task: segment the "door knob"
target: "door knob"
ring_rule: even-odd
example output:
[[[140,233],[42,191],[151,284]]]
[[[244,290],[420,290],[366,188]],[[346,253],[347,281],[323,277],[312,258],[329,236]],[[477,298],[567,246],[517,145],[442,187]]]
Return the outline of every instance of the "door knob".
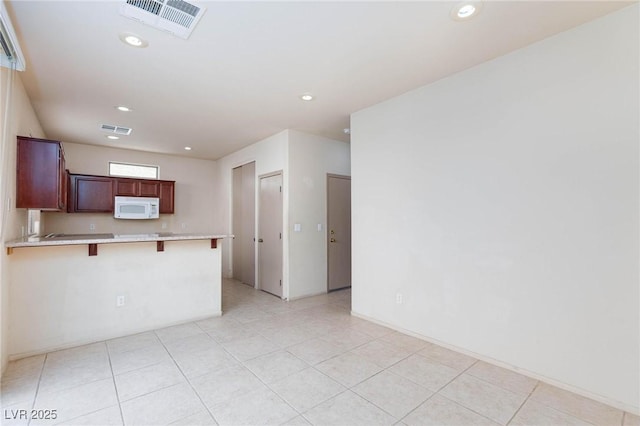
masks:
[[[259,241],[257,242],[262,243],[263,241],[263,239],[261,238],[257,240]]]
[[[336,239],[335,238],[331,238],[330,241],[332,243],[336,242]]]

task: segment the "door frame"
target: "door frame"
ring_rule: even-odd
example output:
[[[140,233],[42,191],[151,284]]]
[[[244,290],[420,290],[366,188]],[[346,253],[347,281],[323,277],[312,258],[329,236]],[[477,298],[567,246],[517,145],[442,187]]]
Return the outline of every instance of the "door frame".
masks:
[[[281,299],[286,300],[288,296],[287,280],[285,276],[286,264],[285,254],[286,250],[286,238],[287,230],[285,224],[286,211],[285,206],[285,190],[284,171],[281,169],[274,171],[258,175],[257,176],[257,186],[256,195],[257,199],[256,204],[256,238],[259,239],[261,233],[260,218],[262,207],[260,200],[261,182],[262,179],[280,175],[282,180],[282,250],[281,254],[282,262],[282,292]],[[258,241],[256,243],[256,281],[255,288],[262,291],[262,284],[260,278],[260,245]]]
[[[329,178],[336,178],[345,179],[351,181],[351,175],[343,175],[331,173],[327,173],[325,182],[326,194],[326,222],[325,233],[326,255],[326,272],[327,278],[326,283],[327,293],[331,292],[330,287],[329,255],[330,244],[329,241],[330,235],[329,212],[330,208],[329,185]]]
[[[252,255],[254,264],[253,285],[243,282],[251,287],[256,288],[257,276],[257,269],[256,265],[257,257],[256,236],[258,215],[257,217],[257,184],[259,181],[256,174],[257,168],[257,161],[254,159],[232,166],[231,169],[231,180],[230,203],[231,209],[229,219],[231,232],[235,231],[236,224],[234,219],[236,214],[234,207],[236,192],[237,189],[234,183],[234,170],[248,165],[252,163],[254,164],[253,185],[254,185],[253,198],[253,231],[253,246]],[[234,255],[236,240],[236,236],[235,234],[231,241],[230,253],[231,261],[231,275],[235,280],[236,274],[235,267],[234,267],[236,260]]]

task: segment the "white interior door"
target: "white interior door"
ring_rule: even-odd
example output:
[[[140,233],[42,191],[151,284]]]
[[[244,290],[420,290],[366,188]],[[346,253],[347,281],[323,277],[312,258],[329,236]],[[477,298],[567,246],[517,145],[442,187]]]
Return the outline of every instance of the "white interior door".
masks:
[[[243,282],[243,270],[244,252],[243,241],[244,243],[242,220],[242,167],[237,167],[232,170],[232,209],[233,213],[232,220],[232,232],[234,235],[232,246],[232,259],[233,277],[237,280]]]
[[[233,246],[233,277],[238,280],[255,287],[255,162],[252,162],[233,169],[233,208],[232,231],[234,235]]]
[[[259,199],[258,265],[259,275],[259,288],[282,298],[283,252],[283,242],[282,238],[283,220],[282,173],[260,178]]]
[[[351,179],[347,176],[328,175],[327,182],[327,203],[328,273],[328,290],[330,291],[351,286]]]
[[[242,198],[243,196],[242,218],[244,243],[243,248],[244,252],[243,261],[243,282],[255,287],[255,246],[256,242],[255,227],[255,161],[242,166]]]

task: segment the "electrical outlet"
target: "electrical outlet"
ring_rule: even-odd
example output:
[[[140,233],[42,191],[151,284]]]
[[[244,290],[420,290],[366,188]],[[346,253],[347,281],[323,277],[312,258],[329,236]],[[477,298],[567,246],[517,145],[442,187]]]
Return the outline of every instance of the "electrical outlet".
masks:
[[[125,296],[123,295],[118,295],[116,299],[116,305],[117,307],[121,307],[125,306]]]
[[[186,223],[182,223],[181,226],[182,229],[186,229],[187,228],[187,224]]]
[[[89,230],[93,230],[91,231],[95,230],[95,224],[90,224],[89,226]]]
[[[167,224],[166,222],[162,222],[161,227],[162,229],[166,229],[167,228]]]
[[[398,304],[402,304],[403,302],[403,295],[401,293],[397,293],[396,296],[396,303]]]

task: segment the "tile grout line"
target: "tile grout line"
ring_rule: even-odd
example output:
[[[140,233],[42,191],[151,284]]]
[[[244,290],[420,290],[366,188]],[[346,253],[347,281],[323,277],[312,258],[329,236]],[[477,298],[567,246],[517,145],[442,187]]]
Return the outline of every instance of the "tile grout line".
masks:
[[[36,388],[36,392],[35,392],[33,400],[31,404],[31,409],[30,411],[34,409],[36,405],[36,402],[40,388],[42,377],[46,363],[49,353],[46,353],[40,371],[38,378],[38,382]],[[27,424],[28,425],[30,425],[32,420],[33,419],[29,418]]]
[[[433,392],[428,398],[406,414],[399,420],[398,421],[400,422],[407,418],[409,416],[414,412],[428,401],[432,399],[437,393]]]
[[[190,380],[186,375],[173,356],[173,354],[169,351],[164,342],[154,331],[160,343],[167,352],[175,366],[180,372],[186,381],[193,392],[214,421],[218,424],[220,424],[208,407],[204,402],[199,394],[193,386]],[[204,332],[208,337],[208,335],[198,324],[194,322],[194,324]],[[175,421],[181,420],[197,413],[191,414]],[[164,390],[170,386],[163,388]]]
[[[229,353],[232,356],[237,359],[240,364],[245,368],[265,386],[268,390],[274,394],[295,412],[297,416],[287,420],[287,422],[298,416],[302,416],[306,420],[308,421],[301,412],[294,407],[281,395],[266,382],[263,380],[244,363],[246,362],[236,358],[234,355]],[[261,355],[253,358],[246,361],[247,362],[260,357],[266,355],[272,354],[276,352],[281,351],[285,352],[304,362],[309,366],[301,371],[311,368],[314,368],[314,366],[308,363],[291,352],[287,351],[287,348],[278,347],[278,350]],[[249,395],[255,391],[249,391],[244,395]],[[268,338],[264,336],[259,332],[256,333],[266,339]],[[296,373],[291,374],[286,376],[281,379],[282,380]],[[225,351],[227,350],[221,345]],[[325,401],[323,401],[316,405],[318,405]],[[280,314],[275,314],[276,316]]]
[[[408,380],[434,393],[423,402],[416,407],[405,415],[398,421],[401,421],[418,409],[418,408],[437,395],[446,399],[489,420],[494,421],[479,413],[474,410],[448,398],[440,393],[443,389],[455,380],[474,366],[480,360],[476,360],[466,368],[460,371],[460,373],[455,376],[450,380],[443,385],[436,391],[434,391],[410,379],[393,372],[394,371],[390,371],[390,373],[395,374]],[[440,363],[430,359],[428,360],[437,364],[449,367],[445,365]]]
[[[351,389],[345,387],[345,389],[338,393],[318,403],[313,406],[308,408],[307,410],[300,414],[302,417],[312,425],[314,425],[313,424],[310,419],[308,419],[305,415],[305,413],[307,413],[313,409],[326,402],[332,399],[334,399],[343,394],[347,392],[354,392],[350,390]],[[325,373],[319,372],[323,374]]]
[[[301,416],[310,423],[312,422],[303,415],[305,413],[328,400],[336,397],[349,390],[349,387],[343,385],[316,368],[315,367],[320,363],[339,356],[337,355],[315,364],[311,364],[287,350],[289,347],[328,335],[330,333],[325,333],[318,336],[312,337],[302,342],[295,343],[286,347],[278,347],[278,350],[264,354],[258,356],[244,361],[239,359],[230,353],[228,354],[233,357],[245,368],[259,380],[268,390],[272,392],[293,410],[299,416]],[[311,368],[322,375],[344,387],[344,390],[324,400],[302,412],[294,407],[281,395],[267,383],[254,373],[245,363],[261,356],[272,354],[279,351],[282,351],[287,353],[302,361],[309,366],[303,370]],[[299,313],[315,307],[313,306],[308,308],[305,308],[295,311]],[[268,338],[259,331],[256,333],[266,339]],[[283,380],[296,373],[293,373],[282,378],[281,380]],[[248,395],[255,391],[251,391],[244,395]],[[276,317],[281,314],[275,314],[272,316]],[[348,350],[342,353],[350,352]],[[227,350],[221,345],[225,351]]]
[[[537,380],[535,385],[514,413],[508,421],[507,421],[506,425],[509,425],[517,415],[525,404],[529,400],[531,396],[535,391],[538,387],[540,382],[538,381]]]
[[[104,342],[107,353],[111,373],[111,377],[113,382],[114,390],[115,388],[116,398],[118,403],[118,407],[120,414],[120,419],[122,420],[122,424],[125,425],[125,422],[123,412],[117,385],[115,379],[111,357],[111,353],[107,344],[106,341]]]
[[[404,377],[398,375],[385,369],[384,369],[349,388],[348,389],[371,404],[384,412],[388,414],[393,418],[396,419],[396,424],[406,417],[409,413],[399,418],[394,415],[382,407],[381,407],[374,402],[369,400],[365,396],[360,394],[354,390],[355,387],[368,380],[379,375],[384,372],[395,375],[402,378]],[[431,396],[429,397],[416,406],[411,412],[428,400]],[[431,392],[431,391],[423,386],[418,385],[427,390]]]
[[[109,379],[107,378],[98,379],[83,383],[67,388],[65,388],[51,392],[53,394],[57,394],[74,388],[80,386],[91,384],[100,381]],[[78,416],[72,418],[64,421],[69,421],[89,415],[90,415],[109,407],[104,407],[90,412],[84,413]],[[107,350],[107,355],[109,359],[108,346],[106,346],[106,341],[93,342],[93,344],[104,343]],[[48,358],[48,355],[53,352],[45,353],[45,362]],[[39,382],[36,392],[36,396],[39,390],[40,383]],[[117,395],[117,388],[114,381],[114,387],[116,391],[116,397]],[[44,364],[42,365],[41,375],[44,370]],[[60,425],[64,423],[55,423],[55,425]],[[120,406],[119,399],[118,397],[118,406]],[[33,408],[35,408],[35,398],[34,403]],[[28,423],[31,424],[31,418]],[[113,371],[112,376],[113,378]]]
[[[445,385],[440,388],[436,393],[437,395],[450,401],[474,413],[491,421],[495,423],[500,424],[501,423],[489,417],[484,414],[478,412],[472,408],[465,405],[457,401],[451,399],[444,395],[440,394],[441,391],[455,380],[461,376],[469,370],[481,360],[477,360],[458,375]],[[492,383],[491,383],[481,379],[471,374],[471,376],[479,380],[492,385],[509,392],[514,393]],[[505,425],[506,425],[510,422],[513,416],[509,420]],[[529,398],[525,398],[525,400]]]
[[[566,409],[564,404],[560,407],[555,407],[546,403],[547,402],[532,400],[534,402],[538,404],[542,405],[548,409],[555,411],[568,416],[579,420],[585,423],[592,425],[597,425],[590,419],[588,420],[584,418],[573,413]],[[612,407],[598,401],[593,400],[589,398],[574,393],[569,391],[564,391],[573,395],[589,401],[597,403],[621,412],[622,414],[622,421],[624,420],[624,416],[626,412],[624,410]],[[554,386],[542,381],[538,381],[536,386],[536,390],[539,386],[539,385]],[[534,393],[532,391],[531,395]]]
[[[125,375],[137,372],[144,369],[156,366],[168,361],[164,361],[154,362],[154,363],[119,373],[118,376]],[[131,398],[125,401],[121,401],[124,403],[149,395],[157,391],[166,389],[170,387],[177,385],[175,383],[170,385],[166,385],[154,390],[149,391]],[[145,349],[153,345],[152,344],[135,349],[124,351],[119,353],[126,353],[131,352],[137,350]],[[167,355],[175,362],[171,356],[171,355],[167,349]],[[155,334],[154,329],[150,331]],[[159,338],[158,343],[162,344]],[[182,371],[179,372],[182,374]],[[114,376],[115,379],[115,373]]]
[[[496,424],[500,424],[500,422],[489,417],[484,414],[478,412],[472,408],[465,405],[446,396],[440,393],[443,389],[450,385],[456,379],[464,374],[481,360],[476,359],[473,363],[463,370],[456,376],[444,385],[439,388],[429,399],[433,398],[436,395],[447,400],[451,402],[484,418]],[[501,387],[485,381],[485,382],[504,390],[508,390]],[[475,378],[475,377],[472,373],[471,376]]]
[[[368,334],[355,329],[353,330],[365,334],[372,339],[345,351],[339,354],[330,357],[317,363],[309,366],[317,372],[332,380],[345,388],[345,389],[337,394],[330,397],[322,401],[306,410],[305,413],[316,407],[321,404],[331,399],[335,398],[344,393],[348,391],[361,398],[370,404],[391,416],[392,418],[396,419],[395,416],[376,404],[353,390],[353,388],[375,376],[376,376],[385,371],[386,371],[394,365],[408,358],[422,350],[423,348],[418,349],[414,351],[407,348],[402,348],[408,350],[409,354],[392,364],[387,367],[383,367],[373,362],[371,363],[383,369],[374,374],[362,380],[351,386],[347,386],[342,383],[337,381],[316,367],[322,363],[329,361],[345,354],[350,353],[355,350],[372,342],[377,341],[391,345],[393,344],[380,339],[387,335],[376,337]],[[321,339],[331,333],[326,333],[316,337],[316,338]],[[427,390],[433,392],[421,385],[412,381],[415,384],[422,387]],[[304,413],[300,413],[306,420],[311,421],[305,417],[304,417]],[[348,325],[345,325],[346,328],[352,328]],[[294,356],[296,355],[288,351],[286,351]],[[402,377],[392,372],[389,373]],[[401,417],[403,418],[397,420],[398,422],[406,416]],[[418,407],[421,405],[423,404],[419,404]],[[470,368],[471,366],[467,367]]]

